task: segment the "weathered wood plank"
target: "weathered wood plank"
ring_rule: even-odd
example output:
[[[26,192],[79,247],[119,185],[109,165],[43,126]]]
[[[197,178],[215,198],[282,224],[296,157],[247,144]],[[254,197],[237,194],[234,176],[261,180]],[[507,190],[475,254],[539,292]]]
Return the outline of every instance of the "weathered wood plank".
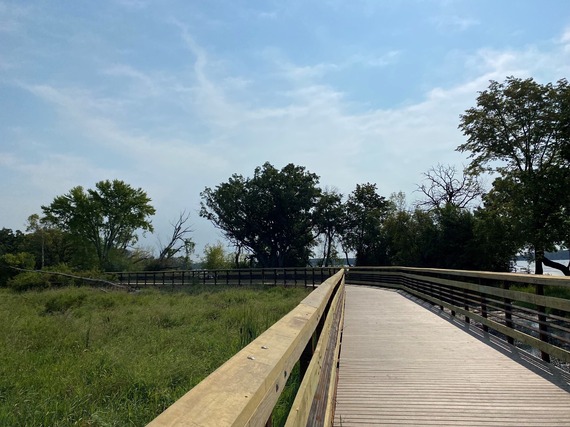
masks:
[[[543,375],[539,375],[444,319],[396,292],[382,289],[348,285],[335,418],[335,426],[391,425],[532,426],[545,426],[570,425],[570,387],[567,382],[555,384],[554,367],[542,363]],[[505,351],[517,351],[505,344]]]

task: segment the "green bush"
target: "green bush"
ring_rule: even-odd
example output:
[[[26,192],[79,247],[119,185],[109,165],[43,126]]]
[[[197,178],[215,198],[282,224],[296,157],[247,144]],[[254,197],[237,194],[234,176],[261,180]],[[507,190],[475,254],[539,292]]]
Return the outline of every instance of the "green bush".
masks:
[[[35,289],[43,289],[51,287],[51,284],[48,276],[40,273],[34,272],[23,272],[25,273],[20,273],[15,276],[8,279],[7,284],[8,287],[16,291],[25,291]]]
[[[35,265],[35,258],[33,254],[25,252],[19,252],[21,253],[9,254],[5,254],[0,257],[0,286],[6,286],[10,279],[19,274],[17,268],[22,269],[33,269]]]

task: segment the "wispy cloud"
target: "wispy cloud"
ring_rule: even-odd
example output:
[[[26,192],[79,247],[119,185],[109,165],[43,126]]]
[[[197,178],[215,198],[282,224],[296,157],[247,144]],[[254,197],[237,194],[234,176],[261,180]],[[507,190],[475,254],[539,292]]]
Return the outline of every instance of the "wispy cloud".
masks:
[[[103,70],[104,75],[116,77],[124,77],[131,81],[140,88],[137,92],[138,94],[146,97],[147,96],[157,95],[160,91],[161,85],[157,83],[154,79],[145,73],[129,65],[123,64],[115,64]]]

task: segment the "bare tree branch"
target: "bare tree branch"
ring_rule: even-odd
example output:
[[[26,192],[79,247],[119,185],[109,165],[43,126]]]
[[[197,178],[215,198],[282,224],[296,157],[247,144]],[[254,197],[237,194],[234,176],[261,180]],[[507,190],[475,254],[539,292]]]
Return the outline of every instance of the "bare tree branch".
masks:
[[[193,231],[191,227],[186,225],[189,219],[190,214],[183,211],[179,214],[177,221],[171,224],[173,228],[171,237],[168,243],[164,247],[159,240],[160,250],[158,259],[160,263],[164,263],[172,258],[183,250],[188,248],[192,241],[186,236]]]
[[[476,176],[463,172],[459,174],[455,166],[438,164],[437,166],[430,168],[424,175],[424,183],[418,186],[417,191],[422,192],[426,199],[417,203],[417,206],[429,209],[438,209],[448,205],[463,209],[469,206],[475,200],[484,194],[483,186]]]

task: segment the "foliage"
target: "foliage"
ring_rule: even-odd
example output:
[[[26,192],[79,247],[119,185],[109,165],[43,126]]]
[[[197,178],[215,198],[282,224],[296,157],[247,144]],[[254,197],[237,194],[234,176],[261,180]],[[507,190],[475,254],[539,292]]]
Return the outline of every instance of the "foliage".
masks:
[[[356,188],[349,196],[345,206],[345,217],[343,243],[347,248],[356,252],[356,265],[384,265],[388,264],[386,243],[382,231],[382,225],[390,210],[390,205],[383,196],[377,194],[376,184],[367,183],[362,185],[357,184]]]
[[[418,208],[414,211],[398,210],[391,212],[384,222],[383,229],[386,240],[388,257],[392,265],[422,267],[433,267],[453,269],[508,271],[510,261],[516,251],[506,238],[504,224],[484,210],[478,210],[474,213],[448,204],[444,208],[425,211]]]
[[[4,286],[7,285],[11,278],[19,274],[17,269],[34,269],[35,259],[32,254],[25,252],[19,252],[17,253],[7,253],[1,256],[0,257],[0,286]]]
[[[19,230],[15,231],[7,228],[2,228],[0,231],[0,256],[6,254],[20,252],[23,244],[24,238],[24,234]]]
[[[31,272],[23,272],[16,275],[7,280],[7,287],[13,290],[18,291],[27,291],[33,289],[42,289],[51,287],[50,277],[44,274],[37,272],[29,271]]]
[[[38,214],[33,214],[28,217],[26,231],[24,238],[23,246],[27,252],[34,254],[36,261],[35,267],[38,269],[63,263],[73,263],[79,265],[83,262],[80,255],[84,248],[73,244],[73,238],[67,233],[57,228],[50,226],[43,221]]]
[[[323,244],[323,253],[321,265],[324,267],[334,265],[338,255],[336,249],[336,245],[344,231],[345,217],[345,213],[341,194],[334,190],[324,191],[319,199],[315,207],[314,218],[317,235],[322,236]]]
[[[233,258],[231,254],[226,253],[224,246],[221,242],[217,242],[216,244],[212,245],[206,245],[204,249],[204,257],[202,261],[202,268],[209,270],[224,269],[228,269],[232,267],[233,263]]]
[[[383,230],[385,235],[387,248],[387,254],[392,265],[422,267],[434,266],[436,254],[434,243],[439,240],[437,226],[435,222],[433,213],[423,211],[418,209],[412,212],[404,210],[394,210],[386,219],[383,226]]]
[[[251,251],[261,267],[274,267],[303,266],[307,264],[315,242],[313,212],[320,194],[317,175],[306,171],[304,167],[288,164],[279,171],[268,162],[261,167],[256,167],[253,178],[248,178],[235,174],[225,183],[218,185],[215,189],[207,188],[201,193],[202,200],[200,215],[210,220],[217,227],[221,229],[226,237],[233,243]]]
[[[475,256],[477,263],[474,269],[493,271],[510,271],[510,263],[521,246],[517,243],[521,240],[516,236],[513,224],[503,216],[499,215],[496,210],[485,208],[479,208],[474,213],[474,235],[476,250]],[[490,195],[485,195],[487,200]]]
[[[553,249],[558,245],[568,246],[570,222],[568,212],[570,205],[570,160],[568,156],[570,129],[568,122],[570,115],[570,88],[566,80],[560,80],[556,85],[550,84],[542,85],[531,79],[521,79],[510,77],[503,83],[492,81],[488,89],[480,93],[477,99],[477,106],[469,109],[462,115],[459,127],[467,137],[467,142],[458,147],[459,151],[471,153],[470,172],[477,174],[487,171],[497,174],[490,195],[486,200],[485,208],[495,211],[494,216],[504,218],[513,228],[513,235],[520,239],[517,243],[534,250],[536,257],[536,273],[541,275],[543,262],[550,262],[544,258],[544,251]]]
[[[94,279],[109,280],[108,275],[96,270],[75,271],[65,264],[59,264],[59,265],[47,267],[41,270],[17,272],[15,269],[15,274],[8,279],[6,283],[7,287],[15,291],[25,291],[33,289],[42,289],[54,287],[71,286],[82,286]],[[32,266],[32,260],[31,255],[29,257],[28,266]]]
[[[251,338],[276,321],[300,302],[307,292],[304,288],[250,288],[194,287],[182,292],[168,293],[155,290],[144,290],[136,294],[117,292],[104,293],[96,289],[84,287],[52,289],[38,292],[15,293],[0,288],[0,343],[0,425],[67,426],[77,425],[108,426],[145,425],[239,350],[244,341],[240,329],[252,331]]]
[[[100,267],[104,269],[112,269],[110,262],[110,255],[112,251],[124,251],[137,241],[136,230],[152,231],[153,228],[148,218],[154,214],[155,210],[150,204],[150,200],[142,189],[135,189],[122,181],[116,180],[111,181],[107,180],[96,183],[95,189],[84,190],[81,186],[74,187],[65,195],[56,197],[49,206],[42,206],[46,222],[72,235],[80,242],[88,243],[95,251]]]

